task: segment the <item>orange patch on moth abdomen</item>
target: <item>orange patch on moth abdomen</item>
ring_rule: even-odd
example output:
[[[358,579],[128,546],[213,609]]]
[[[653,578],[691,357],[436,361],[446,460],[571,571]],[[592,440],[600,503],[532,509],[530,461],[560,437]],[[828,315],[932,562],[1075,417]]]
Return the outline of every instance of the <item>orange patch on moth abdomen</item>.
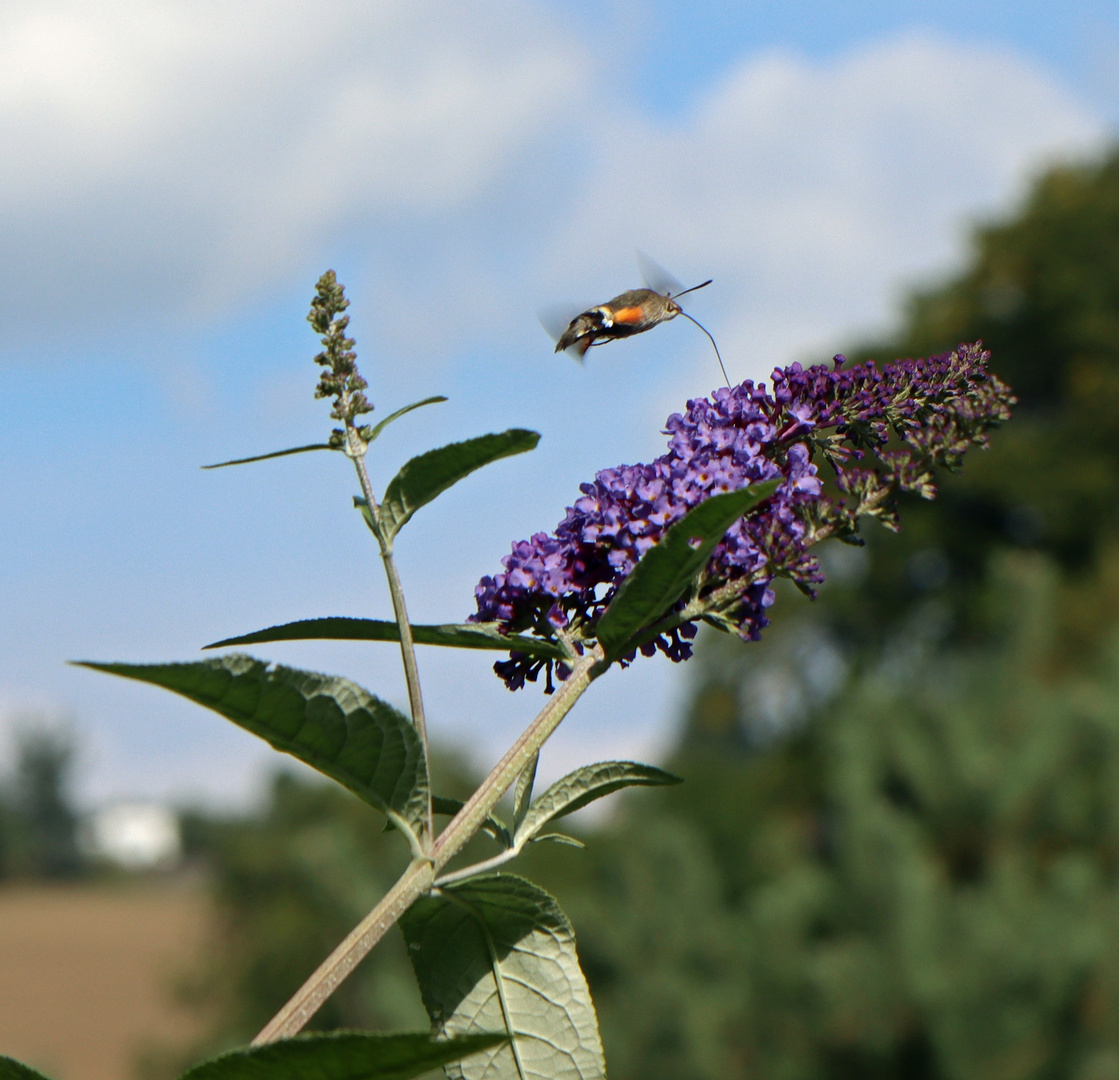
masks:
[[[638,306],[633,306],[620,309],[612,314],[613,322],[629,325],[640,323],[644,317],[644,309]]]

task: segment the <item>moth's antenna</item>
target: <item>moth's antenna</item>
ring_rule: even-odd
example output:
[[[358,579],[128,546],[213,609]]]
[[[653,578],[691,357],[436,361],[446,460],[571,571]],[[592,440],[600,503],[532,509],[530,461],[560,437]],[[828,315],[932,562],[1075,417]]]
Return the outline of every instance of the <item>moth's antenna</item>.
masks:
[[[682,309],[679,313],[699,327],[711,342],[729,390],[732,387],[716,343],[714,338],[704,326]],[[698,286],[694,288],[700,288],[704,286]],[[703,284],[708,284],[711,282],[707,282]]]
[[[709,279],[704,282],[681,292],[674,294],[670,294],[670,298],[675,299],[679,297],[703,288],[712,283],[714,279]]]

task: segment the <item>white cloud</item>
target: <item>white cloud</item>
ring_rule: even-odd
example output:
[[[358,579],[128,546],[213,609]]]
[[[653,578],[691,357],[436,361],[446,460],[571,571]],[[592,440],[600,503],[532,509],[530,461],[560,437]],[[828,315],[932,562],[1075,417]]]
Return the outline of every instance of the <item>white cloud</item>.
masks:
[[[714,275],[718,282],[699,310],[735,312],[722,337],[734,353],[768,358],[816,345],[841,327],[883,320],[897,279],[944,265],[958,250],[960,219],[977,208],[1004,205],[1039,158],[1083,149],[1100,139],[1101,122],[1023,57],[921,36],[880,41],[826,63],[774,51],[747,57],[681,119],[654,118],[628,110],[601,71],[606,59],[525,0],[346,3],[151,0],[98,4],[39,0],[0,9],[0,287],[0,315],[10,329],[26,318],[28,292],[49,290],[56,313],[74,330],[139,310],[206,319],[339,257],[378,268],[382,303],[398,313],[399,337],[441,344],[448,354],[510,307],[530,311],[548,297],[631,284],[633,248],[645,248],[681,273]],[[433,291],[447,309],[438,321],[428,315]]]
[[[843,345],[842,336],[890,317],[899,280],[944,270],[962,255],[965,225],[976,213],[1005,210],[1045,161],[1098,149],[1105,133],[1102,121],[1023,57],[923,36],[910,36],[871,44],[826,64],[776,52],[744,60],[682,123],[624,123],[599,140],[605,149],[574,215],[581,229],[557,240],[554,257],[564,273],[586,259],[585,236],[608,239],[615,274],[626,273],[634,245],[651,251],[681,275],[716,277],[716,287],[693,302],[699,311],[718,309],[727,351],[738,358],[738,373],[764,374],[768,365],[808,349]],[[711,366],[697,335],[696,362]]]
[[[6,254],[0,273],[5,294],[27,280],[50,281],[64,307],[102,304],[131,287],[179,307],[242,278],[251,290],[277,283],[305,258],[315,237],[335,233],[342,223],[423,219],[477,198],[557,116],[578,106],[583,72],[563,52],[563,41],[541,12],[517,0],[449,4],[420,0],[358,4],[225,0],[221,3],[139,2],[94,5],[38,1],[4,6],[0,18],[0,235]]]

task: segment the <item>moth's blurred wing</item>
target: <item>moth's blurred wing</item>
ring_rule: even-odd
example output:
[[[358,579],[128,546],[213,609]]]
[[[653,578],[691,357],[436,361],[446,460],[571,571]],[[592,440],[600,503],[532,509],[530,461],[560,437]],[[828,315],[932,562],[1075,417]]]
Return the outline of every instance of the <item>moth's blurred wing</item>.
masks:
[[[553,342],[558,342],[581,314],[588,310],[588,307],[572,304],[552,305],[538,311],[538,319]],[[589,343],[584,344],[577,342],[563,351],[570,357],[582,362]]]
[[[550,305],[537,311],[539,321],[553,342],[558,342],[570,326],[587,308],[568,303],[564,304]]]
[[[640,272],[647,287],[662,295],[674,296],[684,290],[683,284],[655,261],[643,252],[637,251],[637,259]]]

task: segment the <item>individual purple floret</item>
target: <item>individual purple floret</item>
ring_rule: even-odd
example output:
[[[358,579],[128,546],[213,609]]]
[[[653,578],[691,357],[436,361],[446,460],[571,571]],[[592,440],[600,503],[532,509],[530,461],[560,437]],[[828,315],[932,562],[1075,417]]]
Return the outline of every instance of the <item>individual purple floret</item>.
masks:
[[[773,479],[782,481],[773,496],[727,531],[690,598],[687,619],[669,616],[640,651],[651,656],[658,648],[676,662],[689,657],[699,615],[752,640],[766,626],[774,576],[788,576],[810,595],[823,578],[810,546],[836,534],[854,542],[860,516],[872,515],[896,529],[896,496],[903,490],[934,498],[933,466],[957,468],[968,445],[986,445],[986,432],[1008,417],[1014,400],[1007,386],[987,371],[988,354],[977,342],[941,356],[896,362],[879,369],[873,362],[847,367],[839,355],[832,366],[791,366],[773,371],[772,391],[751,381],[688,402],[686,412],[667,418],[668,452],[650,463],[603,470],[588,484],[552,535],[541,533],[513,545],[500,574],[483,578],[476,589],[477,609],[472,621],[501,623],[505,630],[551,637],[559,630],[576,646],[594,639],[594,625],[625,577],[671,525],[707,497]],[[536,678],[546,662],[516,653],[494,667],[512,690]],[[836,491],[826,495],[815,463],[821,459],[830,465]]]

